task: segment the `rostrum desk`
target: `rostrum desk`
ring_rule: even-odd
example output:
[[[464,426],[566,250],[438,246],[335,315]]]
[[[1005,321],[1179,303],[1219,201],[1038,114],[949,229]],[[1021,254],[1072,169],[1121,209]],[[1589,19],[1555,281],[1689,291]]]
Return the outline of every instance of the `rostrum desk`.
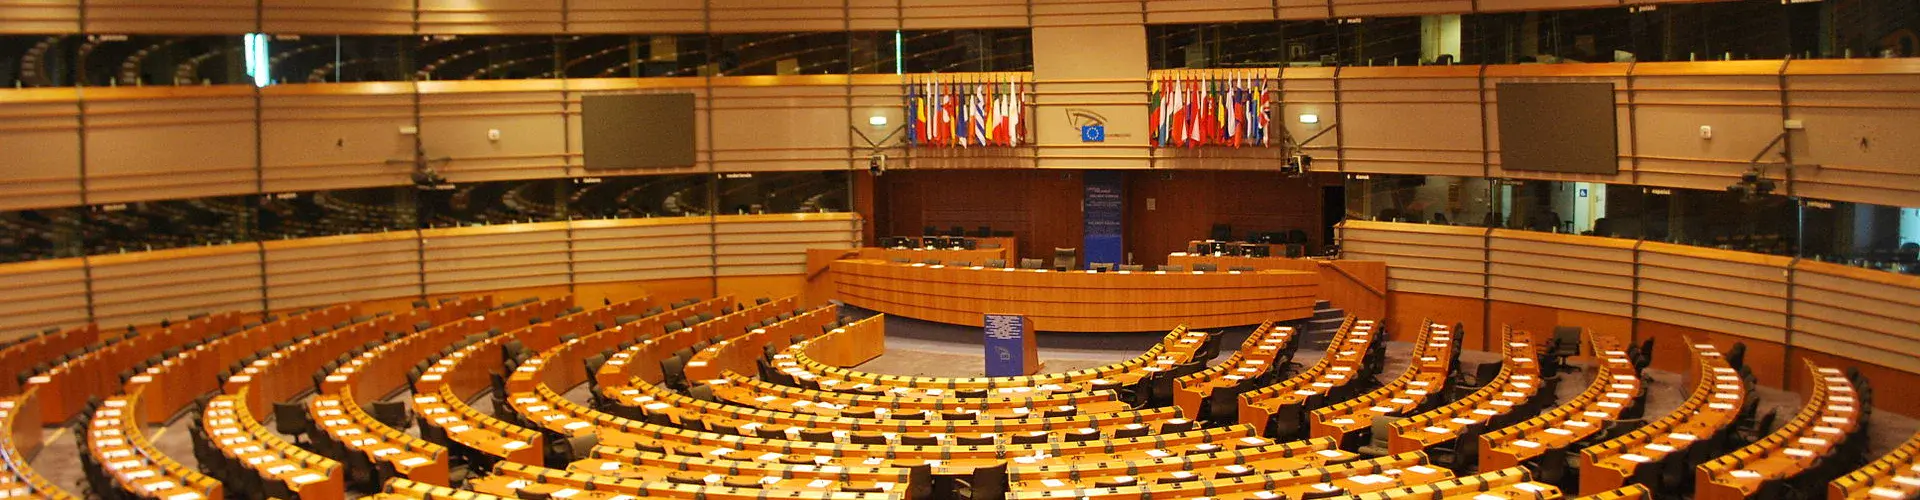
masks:
[[[1036,330],[1072,332],[1167,331],[1184,324],[1197,329],[1257,324],[1267,320],[1286,321],[1311,316],[1319,279],[1315,273],[1287,271],[1231,272],[1098,272],[940,266],[857,259],[832,263],[838,298],[852,305],[898,316],[961,325],[982,326],[984,313],[1023,314],[1033,321]]]

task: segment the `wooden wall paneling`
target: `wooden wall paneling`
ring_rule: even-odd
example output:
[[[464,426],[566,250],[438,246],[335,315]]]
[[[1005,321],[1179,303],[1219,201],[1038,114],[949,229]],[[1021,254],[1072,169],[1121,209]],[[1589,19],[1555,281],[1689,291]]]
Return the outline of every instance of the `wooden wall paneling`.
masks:
[[[1340,121],[1335,79],[1338,68],[1286,68],[1280,72],[1278,103],[1276,114],[1270,118],[1277,128],[1273,133],[1286,133],[1302,152],[1315,158],[1315,169],[1321,171],[1339,170],[1342,152],[1338,147],[1345,126],[1322,132]],[[1319,118],[1317,124],[1302,124],[1299,117],[1304,114],[1313,114]]]
[[[362,34],[401,35],[414,33],[414,2],[410,0],[334,0],[326,2],[315,2],[308,0],[260,0],[261,21],[264,32],[282,34]]]
[[[414,164],[414,136],[401,133],[403,128],[413,127],[413,98],[410,85],[394,83],[368,84],[284,85],[262,88],[262,174],[265,192],[326,190],[409,184]]]
[[[1329,0],[1274,0],[1279,20],[1317,20],[1330,19],[1332,15],[1331,4]]]
[[[94,320],[101,325],[150,324],[168,318],[178,320],[197,312],[262,311],[261,267],[259,247],[253,243],[235,244],[87,257],[91,268]]]
[[[1422,15],[1473,12],[1475,4],[1473,0],[1330,0],[1334,18]]]
[[[12,210],[80,205],[80,110],[77,89],[17,89],[8,91],[0,99],[0,150],[9,152],[0,158],[0,171],[5,171],[5,182],[0,182],[0,210]]]
[[[1474,3],[1475,12],[1503,12],[1571,10],[1616,7],[1621,6],[1622,0],[1479,0]]]
[[[400,297],[417,296],[421,293],[420,241],[414,231],[390,232],[263,242],[266,272],[266,294],[272,310]]]
[[[1912,206],[1920,196],[1920,171],[1910,159],[1920,157],[1920,143],[1894,138],[1904,130],[1913,130],[1920,125],[1920,65],[1906,59],[1874,59],[1870,60],[1792,61],[1787,68],[1789,118],[1804,121],[1805,130],[1793,131],[1790,136],[1796,169],[1794,192],[1801,196],[1822,199],[1842,199],[1894,206]],[[1780,168],[1775,167],[1768,173],[1778,175]]]
[[[1610,238],[1576,236],[1495,229],[1490,240],[1489,299],[1631,317],[1634,289],[1634,241]]]
[[[1478,66],[1424,66],[1408,68],[1390,67],[1353,67],[1340,70],[1340,109],[1338,117],[1346,171],[1480,177],[1484,174],[1485,156],[1481,148],[1484,127],[1479,110]],[[1333,116],[1322,116],[1323,123],[1330,122]]]
[[[9,339],[40,331],[49,327],[72,328],[88,322],[86,278],[80,258],[0,264],[0,274],[7,277],[9,292],[5,301],[0,301],[0,339]]]
[[[1488,177],[1633,184],[1635,145],[1633,141],[1633,109],[1629,104],[1629,80],[1627,76],[1633,65],[1625,63],[1602,63],[1571,65],[1498,65],[1486,67],[1483,87],[1486,143],[1489,150]],[[1502,168],[1498,127],[1498,84],[1506,82],[1539,83],[1612,83],[1614,87],[1616,114],[1616,143],[1620,172],[1614,175],[1583,174],[1526,170],[1509,170]]]
[[[1797,347],[1855,359],[1920,374],[1920,361],[1912,353],[1920,353],[1920,324],[1912,319],[1920,316],[1920,295],[1913,292],[1920,287],[1920,277],[1849,267],[1838,264],[1807,261],[1798,261],[1794,273],[1793,344]]]
[[[846,30],[847,14],[847,0],[707,0],[711,31],[725,33],[758,32],[840,31]]]
[[[890,31],[902,29],[902,9],[900,9],[898,0],[847,0],[847,30],[852,31]]]
[[[674,77],[670,78],[605,78],[564,80],[568,90],[565,94],[565,153],[568,175],[577,177],[589,175],[600,176],[708,172],[710,168],[711,144],[707,124],[710,114],[705,77]],[[652,169],[585,169],[584,146],[581,128],[582,96],[602,93],[692,93],[695,97],[695,164],[690,166]]]
[[[427,293],[432,295],[518,288],[564,286],[571,282],[568,260],[568,228],[566,222],[541,223],[421,230],[426,287]]]
[[[1028,2],[1024,0],[899,0],[902,14],[901,27],[907,30],[923,30],[981,28],[1021,28],[1029,26]]]
[[[13,34],[79,33],[81,0],[0,0],[0,18],[7,19],[6,23],[0,25],[0,33]]]
[[[790,76],[779,79],[784,85],[769,85],[773,80],[766,77],[737,77],[715,78],[713,82],[710,118],[713,168],[719,171],[835,170],[847,168],[851,152],[844,146],[852,142],[846,78],[842,76],[815,76],[801,80]]]
[[[857,247],[853,215],[848,213],[788,214],[757,216],[723,216],[724,222],[715,223],[716,276],[792,275],[805,273],[807,248],[847,249]]]
[[[1275,12],[1272,0],[1148,0],[1144,2],[1146,10],[1146,23],[1153,24],[1222,23],[1275,20]]]
[[[1124,246],[1135,264],[1166,265],[1169,253],[1186,251],[1187,240],[1206,239],[1215,216],[1212,212],[1213,172],[1195,171],[1131,172],[1126,179],[1124,230]]]
[[[1388,262],[1388,286],[1389,290],[1485,298],[1486,229],[1460,226],[1413,225],[1349,220],[1341,224],[1342,251],[1346,258],[1362,260],[1379,260]]]
[[[1487,350],[1489,344],[1487,331],[1492,330],[1494,337],[1498,335],[1497,323],[1490,324],[1486,315],[1485,301],[1481,299],[1411,292],[1389,291],[1387,324],[1391,338],[1410,339],[1418,333],[1422,318],[1446,325],[1460,325],[1458,336],[1460,348],[1475,350]]]
[[[567,132],[561,80],[525,80],[515,81],[420,82],[420,133],[426,156],[453,183],[562,177],[567,174]],[[489,130],[500,130],[500,140],[489,140]]]
[[[569,33],[648,34],[699,33],[705,29],[705,2],[701,0],[652,0],[641,2],[626,0],[567,0],[567,28]]]
[[[205,34],[212,33],[237,34],[255,32],[258,20],[256,0],[199,0],[183,3],[159,3],[142,0],[84,0],[86,28],[89,33],[133,34]]]
[[[894,169],[917,166],[905,146],[907,118],[903,107],[904,101],[903,78],[897,75],[851,75],[848,84],[848,124],[860,133],[848,133],[849,166],[856,170],[866,169],[868,156],[876,152],[887,156],[887,168]],[[868,120],[876,115],[888,119],[884,127],[873,127]]]
[[[1065,27],[1035,27],[1033,34],[1035,70],[1031,136],[1037,146],[1039,168],[1124,169],[1149,167],[1151,154],[1145,104],[1147,100],[1145,27],[1138,23],[1138,12],[1118,15],[1134,17],[1129,26],[1089,26],[1081,24],[1099,22],[1100,16],[1060,15],[1052,20],[1073,25]],[[1106,136],[1103,142],[1082,142],[1080,127],[1091,121],[1104,121]],[[1137,6],[1137,2],[1090,5],[1110,10]],[[1036,3],[1036,17],[1042,7]]]
[[[1782,130],[1780,100],[1780,61],[1723,61],[1708,65],[1689,63],[1641,63],[1634,65],[1634,119],[1639,184],[1720,191],[1746,171],[1749,163]],[[1701,126],[1712,126],[1712,139],[1703,139],[1700,135]],[[1773,155],[1762,161],[1778,160]]]
[[[254,92],[251,85],[199,87],[124,87],[88,90],[83,108],[86,115],[88,196],[91,204],[245,194],[257,192]]]
[[[892,173],[880,177],[880,194],[891,206],[886,227],[881,230],[885,235],[920,236],[925,226],[933,226],[943,233],[956,225],[972,231],[983,225],[998,231],[1012,231],[1021,248],[1014,249],[1012,259],[1023,257],[1051,259],[1054,248],[1081,248],[1084,231],[1081,207],[1084,186],[1080,173],[1024,170],[935,170]]]
[[[418,0],[418,32],[423,33],[446,34],[522,34],[539,35],[563,32],[563,0]]]
[[[572,240],[571,259],[575,283],[648,281],[668,279],[707,278],[713,276],[712,217],[675,217],[662,218],[615,220],[584,220],[571,222]]]
[[[1638,296],[1641,318],[1778,343],[1784,342],[1786,299],[1787,295],[1784,269],[1789,258],[1648,242],[1641,246]]]

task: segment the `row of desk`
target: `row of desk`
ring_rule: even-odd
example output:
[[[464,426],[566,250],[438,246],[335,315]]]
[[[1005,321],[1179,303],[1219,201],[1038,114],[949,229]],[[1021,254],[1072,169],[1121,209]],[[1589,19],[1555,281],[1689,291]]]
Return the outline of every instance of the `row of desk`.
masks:
[[[1203,407],[1218,391],[1226,390],[1230,394],[1222,394],[1217,398],[1231,404],[1236,403],[1240,389],[1259,382],[1284,371],[1296,348],[1294,328],[1285,326],[1275,327],[1270,319],[1256,327],[1228,359],[1199,372],[1176,378],[1173,382],[1173,403],[1186,415],[1201,416]]]
[[[1806,402],[1792,419],[1760,440],[1696,467],[1695,500],[1730,500],[1747,498],[1759,492],[1764,484],[1773,481],[1789,480],[1816,467],[1819,462],[1833,456],[1848,440],[1864,438],[1856,435],[1863,425],[1864,410],[1851,380],[1838,369],[1820,367],[1808,360],[1805,365],[1810,373],[1812,382]]]
[[[1350,437],[1355,433],[1370,428],[1375,419],[1390,416],[1402,416],[1430,406],[1436,392],[1444,392],[1449,374],[1459,352],[1449,327],[1424,320],[1421,332],[1414,339],[1413,358],[1405,372],[1385,385],[1358,397],[1313,410],[1309,414],[1309,432],[1312,437],[1330,437],[1347,446],[1355,444]]]
[[[1718,438],[1734,421],[1749,395],[1745,382],[1713,345],[1688,341],[1696,369],[1689,375],[1695,383],[1688,398],[1671,413],[1646,425],[1599,444],[1581,450],[1580,475],[1580,490],[1584,495],[1623,487],[1645,465],[1683,456],[1686,449]]]
[[[1645,386],[1618,338],[1588,331],[1585,336],[1594,360],[1593,377],[1587,388],[1570,400],[1539,416],[1481,435],[1479,460],[1483,467],[1512,467],[1550,452],[1559,452],[1598,434],[1644,399]]]
[[[1499,374],[1479,389],[1465,397],[1426,412],[1393,422],[1390,427],[1389,449],[1396,453],[1425,449],[1431,446],[1468,437],[1469,441],[1457,443],[1460,453],[1478,453],[1479,442],[1475,430],[1501,426],[1498,420],[1528,407],[1542,389],[1537,348],[1530,335],[1507,328],[1503,333],[1504,358]]]
[[[1349,316],[1342,324],[1330,341],[1324,356],[1312,366],[1279,383],[1241,394],[1238,404],[1238,423],[1266,427],[1285,411],[1277,423],[1277,437],[1286,437],[1305,433],[1307,411],[1323,405],[1313,403],[1326,399],[1339,390],[1355,383],[1356,379],[1371,377],[1366,368],[1379,360],[1368,362],[1369,354],[1376,358],[1383,349],[1375,334],[1376,321],[1359,319]]]

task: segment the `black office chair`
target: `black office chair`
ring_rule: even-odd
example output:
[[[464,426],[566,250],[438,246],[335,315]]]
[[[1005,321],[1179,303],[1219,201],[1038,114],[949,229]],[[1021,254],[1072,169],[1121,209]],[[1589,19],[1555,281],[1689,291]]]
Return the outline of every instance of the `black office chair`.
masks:
[[[970,477],[957,481],[956,493],[960,498],[968,500],[1000,500],[1005,498],[1010,486],[1007,473],[1008,469],[1007,463],[1001,462],[994,466],[976,468]]]
[[[405,400],[395,400],[391,401],[377,401],[372,404],[372,414],[375,420],[394,429],[404,431],[412,427],[412,414]],[[504,401],[495,404],[505,405]]]
[[[308,434],[313,427],[310,415],[306,411],[305,405],[294,401],[278,401],[273,403],[273,411],[275,419],[275,428],[279,433],[292,436],[298,441]]]
[[[1063,271],[1077,269],[1077,248],[1061,248],[1057,247],[1054,249],[1053,266],[1056,270]]]

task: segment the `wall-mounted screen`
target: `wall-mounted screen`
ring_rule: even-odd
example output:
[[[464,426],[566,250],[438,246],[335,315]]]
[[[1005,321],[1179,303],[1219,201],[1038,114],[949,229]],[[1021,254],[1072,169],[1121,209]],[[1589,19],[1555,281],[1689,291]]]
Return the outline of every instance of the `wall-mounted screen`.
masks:
[[[1613,83],[1524,83],[1504,82],[1497,85],[1499,143],[1501,166],[1505,169],[1600,174],[1618,174],[1616,114]]]
[[[589,169],[616,169],[689,167],[694,165],[696,156],[694,95],[689,93],[669,93],[665,94],[609,94],[587,95],[582,98],[582,133],[585,167]]]

